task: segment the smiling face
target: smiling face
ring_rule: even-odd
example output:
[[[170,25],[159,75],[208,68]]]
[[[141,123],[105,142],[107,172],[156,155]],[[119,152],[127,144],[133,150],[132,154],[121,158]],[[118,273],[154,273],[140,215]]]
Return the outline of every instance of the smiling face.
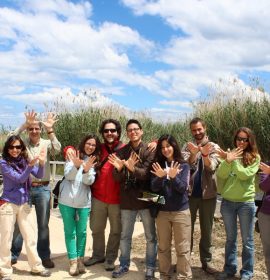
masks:
[[[89,139],[85,142],[84,149],[86,155],[88,156],[94,153],[94,152],[96,148],[96,140],[92,138]]]
[[[39,123],[37,122],[38,123],[32,124],[27,128],[27,129],[30,141],[34,144],[35,144],[40,140],[41,132],[41,128]]]
[[[163,156],[170,162],[173,160],[174,150],[173,146],[171,146],[167,140],[163,140],[161,144],[161,151]]]
[[[245,150],[249,145],[249,138],[248,134],[243,131],[240,131],[237,135],[235,139],[236,141],[236,145],[237,147],[242,149]]]
[[[206,129],[202,124],[201,122],[197,122],[197,123],[191,125],[191,127],[190,127],[192,135],[198,144],[203,140],[206,134]]]
[[[16,141],[12,142],[8,149],[8,153],[11,157],[16,158],[20,155],[22,151],[22,147],[20,141],[18,140],[14,140]]]
[[[134,144],[136,145],[140,143],[143,133],[143,130],[141,129],[137,123],[130,123],[127,127],[126,129],[127,135],[132,144]]]
[[[114,123],[109,123],[105,124],[102,134],[104,140],[107,144],[112,145],[117,139],[118,141],[119,136],[117,131],[116,126]]]

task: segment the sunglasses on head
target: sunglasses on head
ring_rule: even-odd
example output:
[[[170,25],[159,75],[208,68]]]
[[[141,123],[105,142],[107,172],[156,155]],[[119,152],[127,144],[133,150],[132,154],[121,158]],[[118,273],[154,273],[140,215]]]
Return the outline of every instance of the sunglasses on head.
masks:
[[[237,141],[242,142],[248,142],[249,138],[245,138],[237,136],[236,139]]]
[[[103,133],[110,133],[108,132],[114,133],[118,130],[114,129],[105,129],[104,128]]]
[[[15,149],[20,150],[22,149],[22,146],[20,145],[10,145],[9,148],[11,150]]]

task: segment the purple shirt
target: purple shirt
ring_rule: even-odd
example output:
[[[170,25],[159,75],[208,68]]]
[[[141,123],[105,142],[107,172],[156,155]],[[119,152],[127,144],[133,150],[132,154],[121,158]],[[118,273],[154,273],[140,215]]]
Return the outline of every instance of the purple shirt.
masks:
[[[261,190],[265,192],[265,193],[260,211],[261,212],[265,214],[270,215],[270,175],[261,173],[260,176],[260,182],[259,186]],[[268,163],[267,163],[268,165],[270,164]]]
[[[26,167],[21,173],[17,170],[10,166],[6,160],[0,160],[1,169],[3,177],[3,193],[1,199],[6,201],[17,205],[21,205],[29,201],[29,194],[30,182],[29,178],[30,174],[31,174],[38,178],[42,178],[44,174],[44,167],[39,165],[40,166],[30,166],[26,163]]]

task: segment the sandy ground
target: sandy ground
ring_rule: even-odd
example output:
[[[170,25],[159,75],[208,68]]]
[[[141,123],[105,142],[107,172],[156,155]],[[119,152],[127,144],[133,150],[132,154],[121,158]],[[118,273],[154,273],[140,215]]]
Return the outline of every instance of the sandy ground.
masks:
[[[105,271],[102,264],[95,265],[87,268],[87,273],[72,278],[68,273],[69,264],[66,255],[66,250],[64,240],[64,233],[62,220],[58,210],[51,210],[50,230],[52,258],[55,263],[55,268],[51,269],[52,275],[48,279],[104,279],[111,279],[111,272]],[[144,265],[145,241],[142,224],[141,222],[136,222],[132,247],[130,272],[120,279],[127,280],[140,280],[144,279]],[[224,231],[224,227],[219,212],[219,203],[217,206],[216,217],[213,232],[213,243],[215,247],[213,251],[213,265],[218,271],[222,271],[224,260],[224,244],[225,240]],[[200,269],[200,262],[198,246],[200,235],[199,227],[197,220],[194,236],[195,244],[194,251],[191,256],[193,279],[209,280],[216,279],[216,276],[210,276]],[[256,232],[255,237],[255,268],[253,280],[266,280],[265,267],[259,235]],[[12,267],[14,267],[13,280],[24,280],[33,279],[35,278],[29,274],[30,270],[26,258],[25,251],[24,249],[17,264]],[[86,257],[91,256],[91,248],[92,240],[90,231],[88,226],[87,244]],[[239,240],[239,252],[241,252],[241,240]],[[238,263],[241,264],[241,256],[239,253]],[[109,226],[107,226],[106,235],[107,237],[109,230]],[[234,279],[240,279],[239,273]],[[157,279],[159,278],[159,274],[157,271],[156,274]],[[39,279],[45,279],[41,277],[34,277]]]

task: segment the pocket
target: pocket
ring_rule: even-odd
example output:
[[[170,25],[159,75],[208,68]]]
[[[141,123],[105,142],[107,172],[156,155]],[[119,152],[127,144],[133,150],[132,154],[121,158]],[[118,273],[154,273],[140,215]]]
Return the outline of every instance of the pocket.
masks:
[[[11,203],[5,202],[7,203],[2,204],[0,207],[0,215],[13,215],[13,208]]]
[[[31,213],[31,209],[32,209],[28,203],[27,203],[23,205],[22,204],[23,210],[26,214],[30,214]]]

